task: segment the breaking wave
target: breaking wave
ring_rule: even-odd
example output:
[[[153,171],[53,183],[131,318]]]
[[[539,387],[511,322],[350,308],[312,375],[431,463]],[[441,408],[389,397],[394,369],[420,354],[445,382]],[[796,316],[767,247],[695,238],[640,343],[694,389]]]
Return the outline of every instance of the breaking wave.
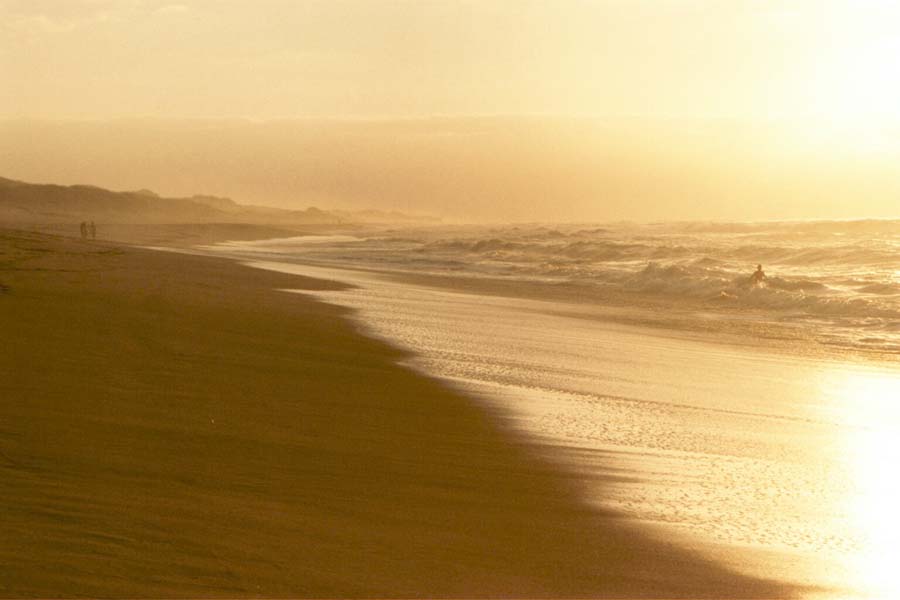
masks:
[[[315,244],[301,237],[293,247],[290,240],[259,245],[258,250],[299,255],[305,259],[418,272],[579,285],[580,290],[595,288],[600,302],[604,293],[613,292],[670,303],[699,303],[728,314],[749,311],[776,320],[807,320],[810,326],[844,327],[845,333],[866,330],[856,337],[866,344],[900,334],[900,221],[856,221],[850,222],[619,225],[615,226],[582,226],[452,227],[380,231],[368,237],[334,236]],[[751,285],[750,276],[760,263],[768,275],[763,285]],[[892,339],[891,345],[900,348],[900,339]]]

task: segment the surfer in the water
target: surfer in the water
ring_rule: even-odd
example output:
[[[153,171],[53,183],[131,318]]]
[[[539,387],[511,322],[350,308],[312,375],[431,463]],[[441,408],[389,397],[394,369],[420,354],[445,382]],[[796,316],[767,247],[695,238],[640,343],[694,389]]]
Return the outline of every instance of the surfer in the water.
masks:
[[[762,268],[761,264],[757,265],[757,269],[751,276],[751,284],[755,285],[759,285],[763,283],[767,278],[767,277]]]

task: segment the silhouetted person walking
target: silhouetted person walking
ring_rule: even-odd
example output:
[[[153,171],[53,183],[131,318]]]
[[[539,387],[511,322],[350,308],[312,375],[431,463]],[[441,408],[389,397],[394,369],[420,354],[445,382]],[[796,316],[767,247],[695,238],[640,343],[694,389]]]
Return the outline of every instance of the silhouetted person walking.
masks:
[[[767,279],[767,277],[762,269],[762,265],[758,265],[756,270],[751,277],[751,283],[756,285],[760,284]]]
[[[96,226],[93,220],[89,224],[91,239],[96,239]]]
[[[82,240],[87,239],[87,223],[83,220],[80,225],[80,230]]]

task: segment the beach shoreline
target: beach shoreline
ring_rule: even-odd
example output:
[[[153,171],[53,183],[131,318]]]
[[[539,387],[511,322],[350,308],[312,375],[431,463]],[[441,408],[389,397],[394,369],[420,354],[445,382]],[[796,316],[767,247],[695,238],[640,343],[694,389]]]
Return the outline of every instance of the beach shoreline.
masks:
[[[381,342],[361,337],[342,309],[277,289],[338,289],[337,284],[254,269],[223,259],[170,253],[7,230],[0,234],[4,255],[0,272],[4,371],[13,375],[4,382],[0,437],[6,504],[0,553],[0,595],[8,597],[111,596],[150,597],[278,596],[307,597],[511,596],[670,597],[787,597],[797,592],[788,586],[743,576],[672,543],[650,537],[616,514],[589,508],[579,500],[577,477],[550,467],[500,425],[505,417],[397,364],[403,353]]]
[[[264,239],[198,244],[191,248],[181,247],[186,252],[231,258],[248,264],[272,262],[375,276],[387,281],[453,292],[558,303],[570,317],[617,324],[679,339],[750,348],[791,356],[802,354],[818,360],[853,361],[887,366],[896,365],[900,357],[895,348],[868,347],[824,335],[806,322],[788,317],[775,321],[763,311],[749,307],[739,311],[730,310],[729,300],[722,298],[678,298],[678,303],[665,294],[640,293],[608,286],[600,288],[587,282],[541,280],[527,277],[477,276],[464,270],[452,273],[441,273],[391,266],[389,262],[382,266],[354,260],[351,254],[345,261],[323,260],[296,255],[279,254],[283,242],[327,236],[330,232],[320,232],[292,238]],[[279,243],[267,251],[269,241]]]

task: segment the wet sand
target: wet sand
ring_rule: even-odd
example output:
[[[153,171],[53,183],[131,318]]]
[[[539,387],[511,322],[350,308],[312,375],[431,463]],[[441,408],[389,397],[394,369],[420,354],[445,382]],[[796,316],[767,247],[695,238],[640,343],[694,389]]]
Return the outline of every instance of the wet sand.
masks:
[[[8,597],[284,597],[411,596],[788,597],[793,589],[739,575],[677,546],[651,537],[618,515],[587,506],[578,477],[547,463],[504,425],[506,417],[399,365],[400,351],[357,334],[342,310],[277,288],[323,289],[337,284],[249,268],[222,259],[174,254],[0,229],[0,491],[0,595]]]

